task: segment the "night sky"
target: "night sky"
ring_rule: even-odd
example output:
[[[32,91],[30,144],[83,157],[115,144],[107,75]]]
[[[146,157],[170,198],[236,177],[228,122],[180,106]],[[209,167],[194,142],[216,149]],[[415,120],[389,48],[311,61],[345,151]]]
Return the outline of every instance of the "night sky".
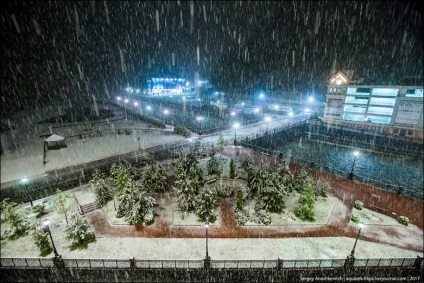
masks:
[[[357,75],[372,83],[397,82],[405,76],[423,76],[423,20],[422,7],[412,1],[278,1],[272,2],[220,1],[125,2],[121,1],[9,1],[1,13],[2,59],[2,112],[20,109],[25,105],[46,104],[50,98],[66,100],[77,97],[98,97],[113,96],[124,86],[142,87],[146,78],[163,76],[208,79],[215,87],[232,95],[243,93],[254,93],[260,89],[269,92],[289,91],[295,93],[299,91],[325,92],[325,84],[331,73],[341,69],[353,69]]]

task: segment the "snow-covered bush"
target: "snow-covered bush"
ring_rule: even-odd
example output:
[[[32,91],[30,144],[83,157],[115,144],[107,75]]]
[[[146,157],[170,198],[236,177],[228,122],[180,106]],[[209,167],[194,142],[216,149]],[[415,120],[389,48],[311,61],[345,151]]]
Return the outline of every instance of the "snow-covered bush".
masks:
[[[361,222],[360,221],[360,217],[357,215],[352,215],[351,218],[352,222],[357,223]]]
[[[243,225],[247,222],[249,221],[249,215],[248,211],[241,209],[236,208],[235,211],[235,217],[238,225]]]
[[[10,239],[16,239],[21,237],[27,235],[31,227],[29,222],[23,218],[23,216],[18,212],[14,210],[12,210],[8,217],[9,224],[10,224],[9,228],[4,230],[4,236]]]
[[[30,232],[33,238],[35,245],[39,248],[40,254],[40,256],[45,256],[49,254],[53,251],[52,247],[50,243],[48,232],[47,232],[45,227],[41,225],[42,224],[38,221],[34,227],[34,229]]]
[[[397,220],[398,220],[398,222],[406,226],[408,226],[410,222],[408,217],[404,216],[399,216]]]
[[[268,225],[271,224],[271,217],[269,213],[264,210],[259,210],[255,211],[251,219],[254,222],[260,224]]]
[[[228,197],[232,195],[234,191],[234,189],[232,187],[228,186],[219,186],[218,188],[217,186],[217,190],[216,188],[219,197]]]
[[[95,241],[95,236],[94,231],[89,224],[86,218],[74,210],[69,217],[69,222],[65,228],[66,234],[66,239],[70,241],[70,249],[73,250],[79,248],[87,248],[88,244]]]
[[[327,194],[331,187],[327,180],[322,179],[318,179],[315,183],[314,189],[315,193],[315,197],[317,200],[317,197],[327,197]]]
[[[181,125],[175,125],[174,130],[174,134],[180,135],[185,137],[189,137],[190,136],[190,132],[183,126]]]
[[[200,221],[207,221],[212,223],[216,221],[217,215],[217,209],[218,205],[217,200],[217,190],[214,188],[210,189],[206,189],[200,192],[197,198],[196,199],[196,207],[195,212],[197,216],[198,216]]]
[[[36,218],[38,218],[48,213],[45,208],[45,205],[42,203],[34,206],[33,206],[32,210],[36,213]]]
[[[218,178],[222,173],[222,165],[220,159],[216,158],[216,157],[214,154],[207,162],[207,171],[209,175],[216,175]]]
[[[294,211],[295,215],[300,219],[306,221],[315,221],[315,201],[314,192],[313,188],[312,183],[309,183],[299,198],[298,204]]]
[[[16,203],[12,201],[11,202],[9,198],[5,198],[0,204],[0,208],[2,215],[1,221],[6,221],[10,218],[9,217],[13,212],[14,208],[16,205]]]
[[[90,180],[91,188],[94,192],[96,196],[96,200],[100,205],[102,207],[109,201],[113,199],[113,194],[112,190],[108,185],[105,180],[106,177],[102,174],[100,172],[98,169],[96,169],[92,180]]]
[[[354,203],[354,208],[359,209],[357,210],[362,210],[363,206],[364,208],[364,203],[358,200],[357,199]]]

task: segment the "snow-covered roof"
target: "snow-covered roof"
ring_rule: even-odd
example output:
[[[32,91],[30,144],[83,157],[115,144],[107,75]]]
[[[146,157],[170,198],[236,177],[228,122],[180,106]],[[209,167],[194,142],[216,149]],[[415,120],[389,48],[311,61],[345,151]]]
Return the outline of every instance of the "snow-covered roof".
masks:
[[[64,137],[54,134],[50,136],[46,139],[44,140],[48,142],[55,141],[59,141],[64,140]]]

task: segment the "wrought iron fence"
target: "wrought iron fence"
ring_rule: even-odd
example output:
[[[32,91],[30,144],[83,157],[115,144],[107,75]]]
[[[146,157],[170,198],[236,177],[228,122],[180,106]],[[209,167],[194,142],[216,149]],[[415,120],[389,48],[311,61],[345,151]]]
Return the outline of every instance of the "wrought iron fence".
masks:
[[[69,268],[106,269],[104,268],[119,269],[128,269],[132,268],[141,269],[198,269],[205,268],[205,260],[149,260],[127,259],[63,259],[58,259],[63,263],[63,267]],[[223,269],[271,269],[275,268],[284,269],[328,268],[336,268],[346,266],[347,259],[302,259],[290,260],[279,259],[275,260],[210,260],[210,268]],[[419,257],[415,258],[384,258],[362,259],[356,259],[352,262],[354,267],[405,267],[424,268],[424,261]],[[18,258],[1,258],[1,267],[26,268],[51,268],[55,266],[54,260],[57,258]]]

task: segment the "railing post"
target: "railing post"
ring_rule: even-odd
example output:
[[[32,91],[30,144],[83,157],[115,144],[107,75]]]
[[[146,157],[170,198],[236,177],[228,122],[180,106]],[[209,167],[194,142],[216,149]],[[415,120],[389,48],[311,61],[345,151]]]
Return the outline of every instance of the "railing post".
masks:
[[[206,257],[204,260],[204,267],[205,269],[209,269],[211,265],[211,259],[210,257]]]

